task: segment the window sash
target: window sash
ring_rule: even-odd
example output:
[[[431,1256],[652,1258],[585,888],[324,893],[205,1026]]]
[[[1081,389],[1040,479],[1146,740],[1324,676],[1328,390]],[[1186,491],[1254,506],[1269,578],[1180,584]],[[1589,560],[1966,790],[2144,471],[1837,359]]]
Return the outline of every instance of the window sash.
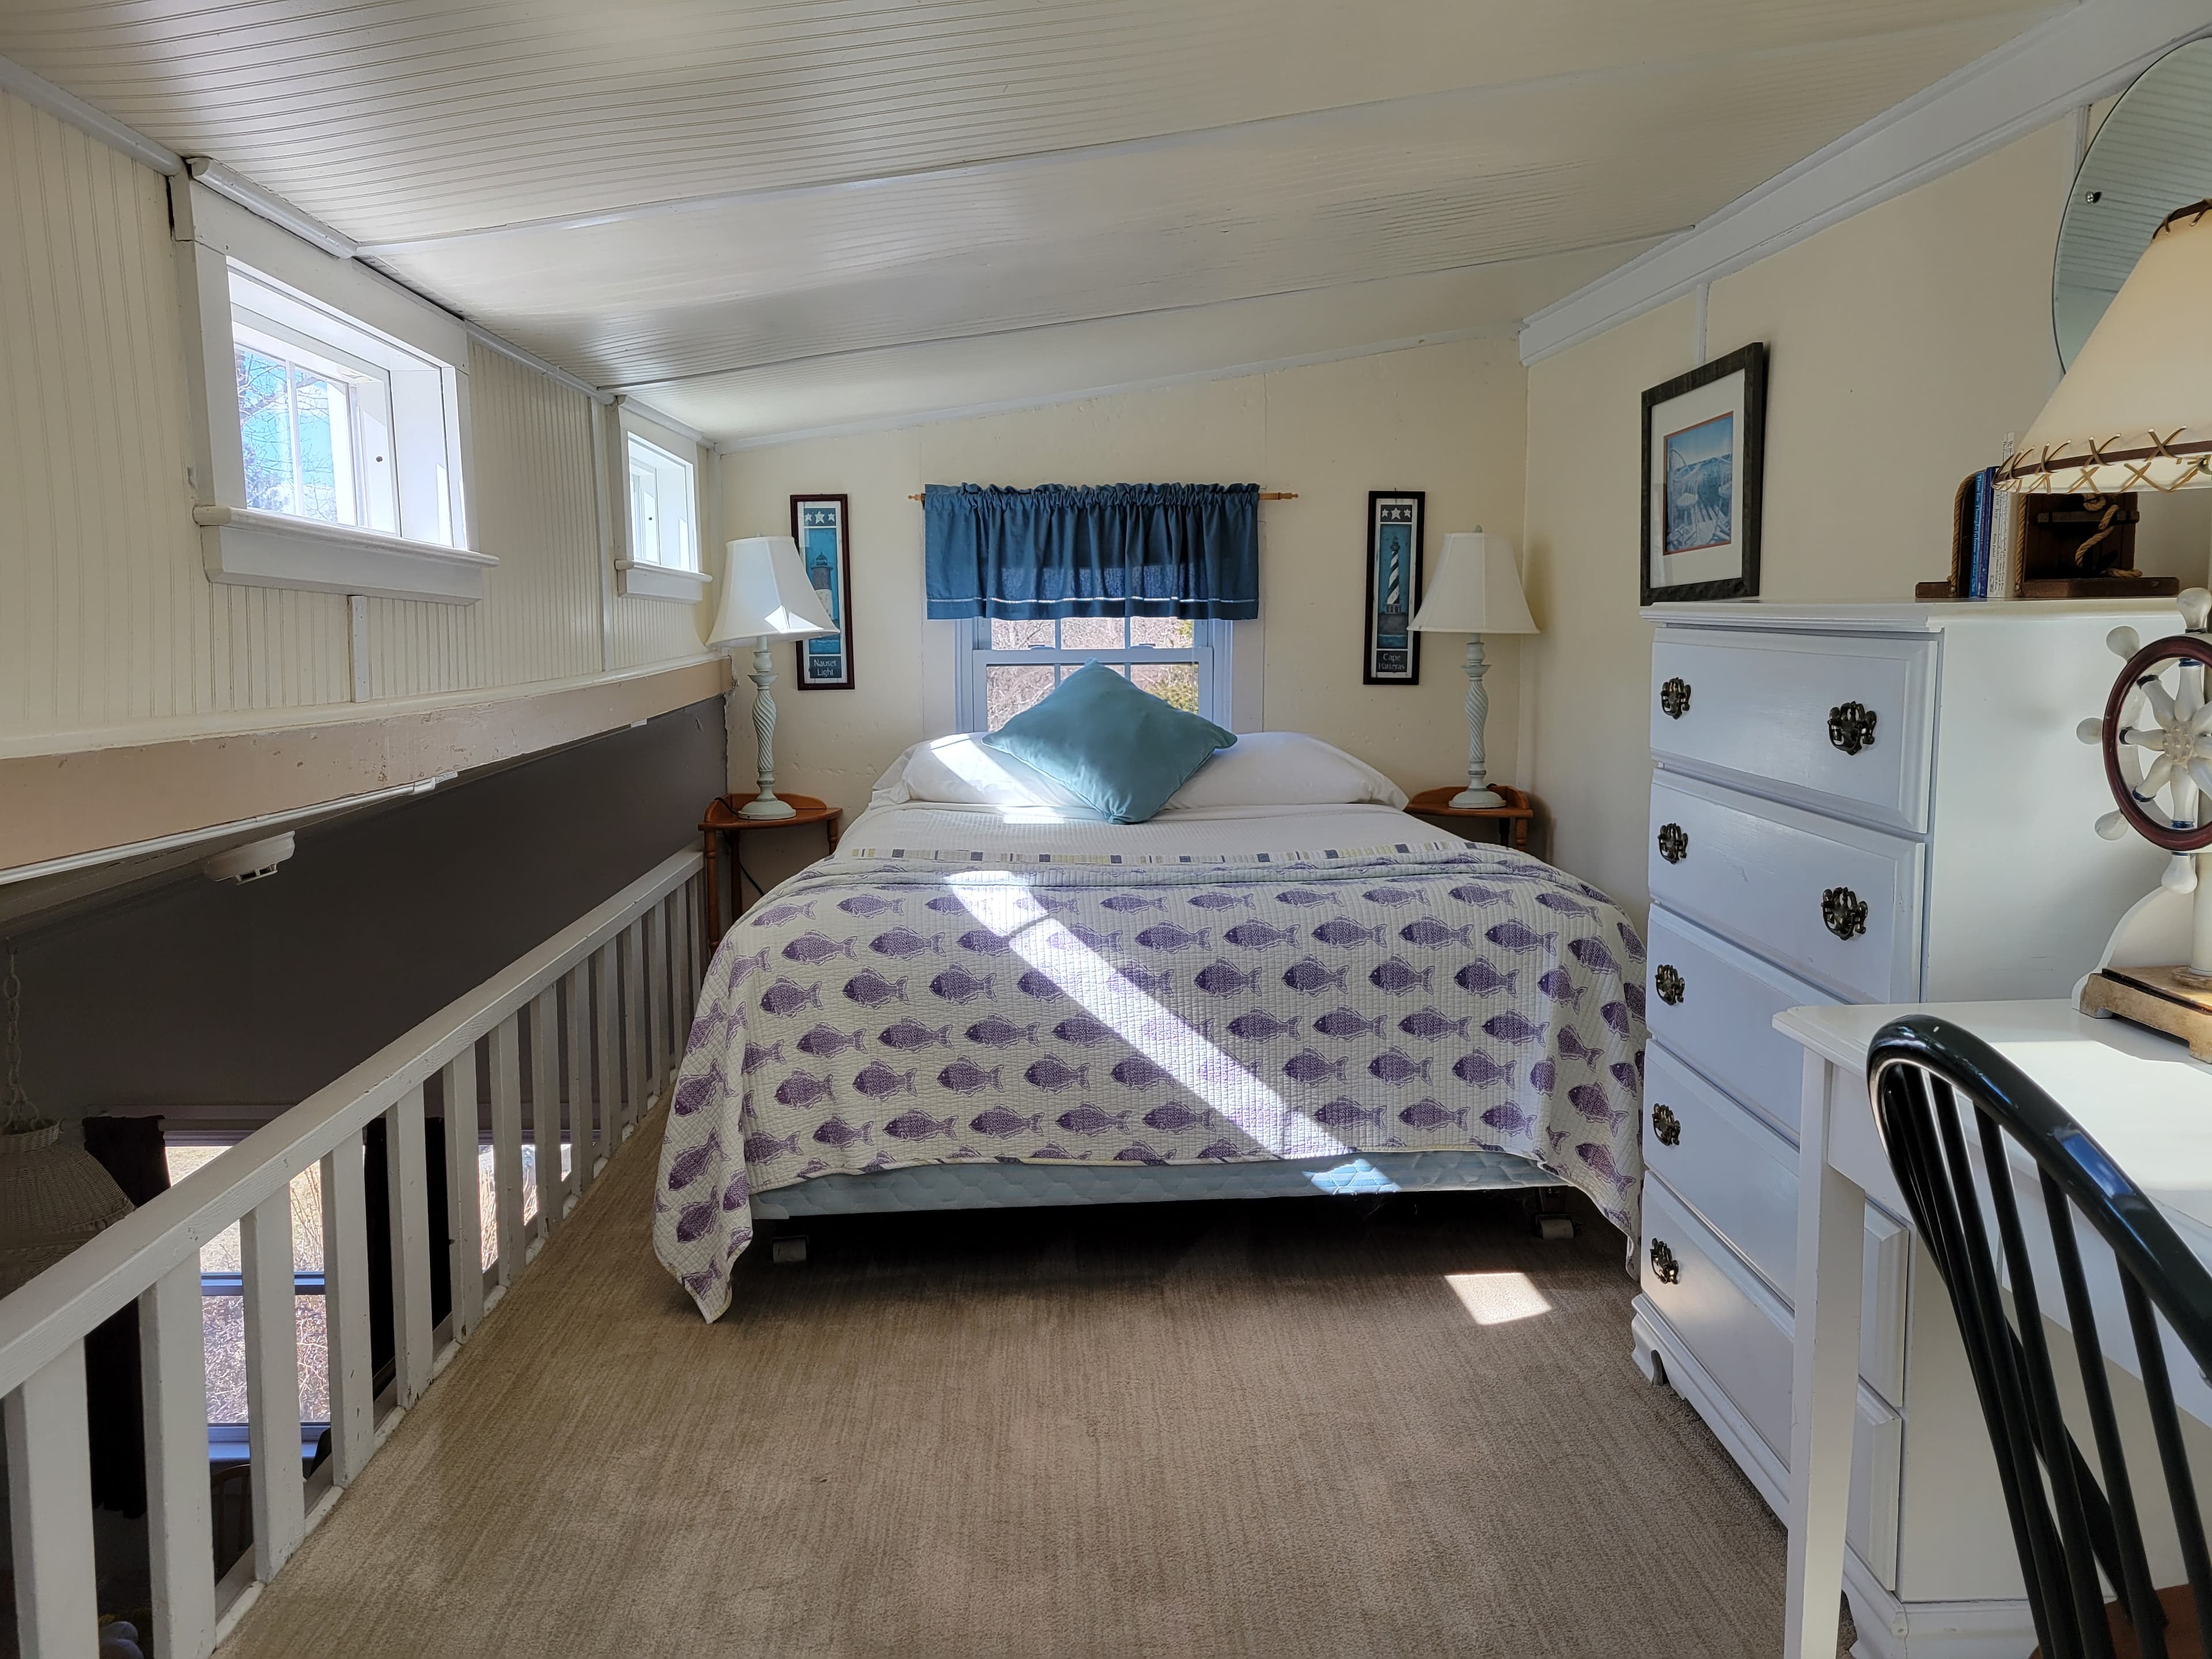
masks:
[[[1197,670],[1200,714],[1221,725],[1229,726],[1230,689],[1226,670],[1231,624],[1203,618],[1192,621],[1193,643],[1186,647],[1164,647],[1129,643],[1127,623],[1123,629],[1124,644],[1084,648],[1059,645],[1005,648],[993,644],[992,618],[969,618],[955,625],[965,629],[965,648],[960,651],[955,688],[956,720],[961,731],[983,731],[988,726],[990,669],[1006,666],[1071,667],[1095,660],[1113,667],[1194,664]],[[1065,622],[1095,623],[1096,618],[1073,618],[1053,623],[1056,640]]]
[[[633,562],[689,571],[699,570],[698,516],[696,466],[632,431],[626,434],[631,532],[629,556]]]

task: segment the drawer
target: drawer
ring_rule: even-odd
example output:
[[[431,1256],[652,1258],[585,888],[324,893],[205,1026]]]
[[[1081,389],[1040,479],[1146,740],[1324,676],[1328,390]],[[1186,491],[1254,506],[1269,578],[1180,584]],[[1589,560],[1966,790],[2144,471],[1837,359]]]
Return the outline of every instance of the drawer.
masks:
[[[1936,641],[1931,637],[1860,637],[1771,634],[1666,627],[1655,639],[1650,744],[1654,753],[1691,769],[1808,806],[1911,831],[1926,829]],[[1875,718],[1870,737],[1848,722],[1852,703]],[[1686,697],[1662,695],[1672,681],[1686,689]]]
[[[1800,1115],[1805,1050],[1772,1027],[1773,1016],[1789,1007],[1833,1004],[1837,998],[1655,906],[1648,927],[1646,1022],[1652,1037],[1734,1096],[1769,1115],[1794,1136]]]
[[[1641,1289],[1670,1328],[1729,1398],[1785,1471],[1790,1454],[1793,1354],[1789,1314],[1660,1182],[1651,1182],[1644,1188]],[[1846,1540],[1887,1587],[1894,1587],[1903,1420],[1863,1389],[1860,1390]],[[1653,1243],[1663,1243],[1671,1255],[1675,1278],[1661,1280],[1651,1260]]]
[[[1703,924],[1850,1000],[1878,1002],[1914,1001],[1918,988],[1923,845],[1916,841],[1826,818],[1678,775],[1660,772],[1653,781],[1648,872],[1653,902]]]
[[[1678,1199],[1756,1272],[1784,1309],[1793,1304],[1797,1253],[1798,1149],[1775,1130],[1656,1045],[1647,1050],[1645,1163]],[[1909,1231],[1881,1212],[1868,1206],[1862,1307],[1861,1374],[1870,1387],[1891,1402],[1902,1398]],[[1669,1114],[1667,1140],[1656,1130],[1662,1107]]]

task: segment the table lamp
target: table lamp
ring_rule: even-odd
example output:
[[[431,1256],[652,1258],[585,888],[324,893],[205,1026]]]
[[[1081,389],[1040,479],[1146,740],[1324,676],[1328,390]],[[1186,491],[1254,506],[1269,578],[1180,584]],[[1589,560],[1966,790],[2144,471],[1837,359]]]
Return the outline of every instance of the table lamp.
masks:
[[[1503,538],[1477,532],[1446,534],[1439,567],[1410,626],[1415,630],[1468,635],[1463,668],[1468,681],[1465,706],[1469,726],[1468,787],[1448,803],[1453,808],[1481,808],[1504,805],[1503,797],[1486,787],[1484,735],[1488,699],[1482,683],[1486,666],[1482,641],[1484,633],[1531,634],[1538,632],[1526,605],[1511,546]]]
[[[730,541],[721,604],[708,642],[710,647],[733,647],[749,640],[753,643],[753,666],[750,677],[757,689],[752,711],[757,748],[757,793],[738,813],[749,820],[792,817],[796,809],[774,794],[773,738],[777,712],[770,689],[775,678],[769,647],[773,639],[802,640],[836,633],[805,572],[794,540],[787,537],[755,537]]]

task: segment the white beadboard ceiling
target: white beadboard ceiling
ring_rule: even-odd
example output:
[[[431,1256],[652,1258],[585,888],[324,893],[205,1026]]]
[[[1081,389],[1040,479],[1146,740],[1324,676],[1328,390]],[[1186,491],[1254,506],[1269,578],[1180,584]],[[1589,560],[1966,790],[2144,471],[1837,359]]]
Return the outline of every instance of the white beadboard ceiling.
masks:
[[[2050,0],[503,0],[478,4],[416,0],[9,0],[0,7],[0,52],[180,153],[212,155],[348,234],[393,275],[599,386],[627,390],[725,441],[870,424],[1509,326],[2051,14]]]

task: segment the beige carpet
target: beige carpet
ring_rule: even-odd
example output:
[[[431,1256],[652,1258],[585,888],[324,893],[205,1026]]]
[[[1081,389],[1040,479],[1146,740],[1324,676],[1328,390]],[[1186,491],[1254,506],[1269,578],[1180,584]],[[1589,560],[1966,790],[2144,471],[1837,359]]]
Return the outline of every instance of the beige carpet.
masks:
[[[747,1258],[732,1313],[707,1327],[650,1256],[646,1216],[659,1123],[652,1120],[223,1649],[237,1659],[399,1656],[1496,1656],[1496,1659],[1768,1659],[1780,1639],[1784,1533],[1680,1399],[1644,1382],[1628,1358],[1629,1296],[1618,1237],[1589,1220],[1572,1246],[1527,1238],[1510,1196],[1454,1195],[1356,1206],[1306,1200],[854,1221],[813,1231],[817,1259],[797,1268]]]

